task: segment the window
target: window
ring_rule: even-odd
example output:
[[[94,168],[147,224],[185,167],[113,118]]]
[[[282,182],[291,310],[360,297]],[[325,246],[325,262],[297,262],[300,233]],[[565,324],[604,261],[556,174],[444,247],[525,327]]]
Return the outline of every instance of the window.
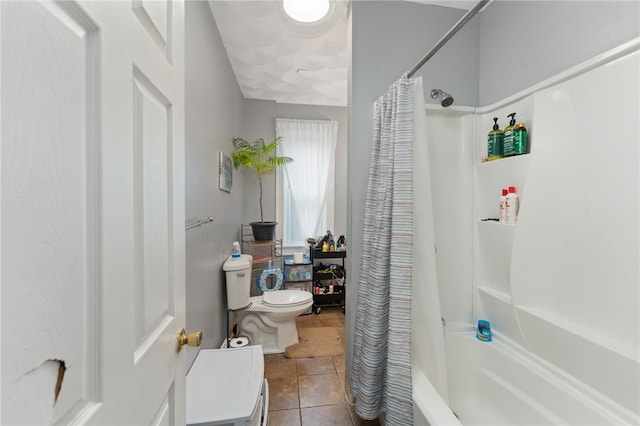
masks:
[[[338,125],[337,121],[321,120],[276,119],[276,135],[283,138],[280,147],[282,155],[291,157],[295,160],[282,168],[278,180],[277,220],[280,224],[279,230],[282,234],[283,244],[288,249],[305,246],[305,238],[324,235],[328,229],[333,229],[334,209],[334,181],[335,153]]]

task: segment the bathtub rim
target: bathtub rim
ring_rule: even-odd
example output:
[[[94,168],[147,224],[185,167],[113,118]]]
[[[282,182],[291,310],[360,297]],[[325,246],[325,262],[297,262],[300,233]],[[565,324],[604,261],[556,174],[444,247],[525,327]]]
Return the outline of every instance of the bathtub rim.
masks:
[[[419,410],[421,414],[427,421],[429,425],[441,425],[462,426],[462,424],[439,393],[433,386],[422,370],[415,368],[412,371],[412,397],[414,405],[414,410]]]
[[[595,410],[606,413],[607,417],[612,419],[612,424],[640,424],[640,413],[635,413],[593,388],[546,360],[530,352],[526,348],[492,328],[493,342],[481,342],[492,346],[507,357],[514,358],[514,361],[523,364],[533,372],[540,375],[547,380],[554,382],[574,398],[591,407],[596,407]],[[445,339],[445,347],[448,336],[470,339],[475,339],[475,326],[467,323],[452,323],[446,325],[443,330]]]

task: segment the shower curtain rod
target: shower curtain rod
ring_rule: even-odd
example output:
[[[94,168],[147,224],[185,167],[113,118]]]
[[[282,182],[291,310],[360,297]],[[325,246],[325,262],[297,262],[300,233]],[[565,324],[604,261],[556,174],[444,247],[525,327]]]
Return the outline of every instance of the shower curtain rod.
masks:
[[[471,19],[491,0],[481,0],[460,19],[433,47],[411,70],[406,73],[407,78],[411,78],[439,49],[451,38]]]

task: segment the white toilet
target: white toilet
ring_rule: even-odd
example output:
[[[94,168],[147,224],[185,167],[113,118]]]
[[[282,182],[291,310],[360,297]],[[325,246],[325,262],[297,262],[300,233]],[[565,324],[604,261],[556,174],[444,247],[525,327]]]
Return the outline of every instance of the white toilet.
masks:
[[[264,378],[264,358],[260,346],[247,346],[247,347],[224,349],[206,349],[200,350],[186,377],[186,425],[266,426],[269,422],[269,391],[267,379]]]
[[[260,287],[264,295],[249,297],[251,282],[252,256],[243,254],[237,259],[230,258],[222,265],[226,275],[226,283],[228,308],[234,310],[241,309],[249,305],[250,307],[239,312],[240,316],[239,325],[241,333],[249,337],[253,345],[261,345],[264,354],[283,353],[287,347],[298,342],[298,337],[295,318],[307,310],[313,304],[313,297],[311,293],[299,290],[282,290],[282,283],[278,282],[272,288]]]

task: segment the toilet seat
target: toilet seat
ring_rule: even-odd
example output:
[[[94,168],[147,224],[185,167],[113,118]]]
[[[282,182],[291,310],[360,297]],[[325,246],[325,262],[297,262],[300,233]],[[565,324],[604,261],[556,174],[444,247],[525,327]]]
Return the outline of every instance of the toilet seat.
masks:
[[[279,291],[265,292],[263,295],[263,304],[272,307],[283,307],[298,306],[306,304],[312,299],[313,295],[307,291],[297,290],[283,290]]]
[[[269,267],[261,272],[256,281],[256,284],[262,293],[264,293],[276,291],[280,291],[283,286],[284,282],[284,275],[281,269]],[[272,288],[267,288],[267,279],[270,277],[275,277],[276,282]]]
[[[295,315],[291,315],[291,319],[293,320],[293,326],[295,330],[295,322],[294,317],[300,314],[310,307],[313,303],[313,298],[312,294],[308,301],[304,303],[293,305],[269,305],[264,303],[263,296],[254,296],[250,298],[251,306],[242,312],[246,314],[253,313],[259,313],[267,315],[277,315],[280,319],[287,317],[291,314],[297,312]],[[260,344],[256,343],[255,336],[252,336],[252,344]],[[245,331],[245,330],[241,325],[241,330]]]

